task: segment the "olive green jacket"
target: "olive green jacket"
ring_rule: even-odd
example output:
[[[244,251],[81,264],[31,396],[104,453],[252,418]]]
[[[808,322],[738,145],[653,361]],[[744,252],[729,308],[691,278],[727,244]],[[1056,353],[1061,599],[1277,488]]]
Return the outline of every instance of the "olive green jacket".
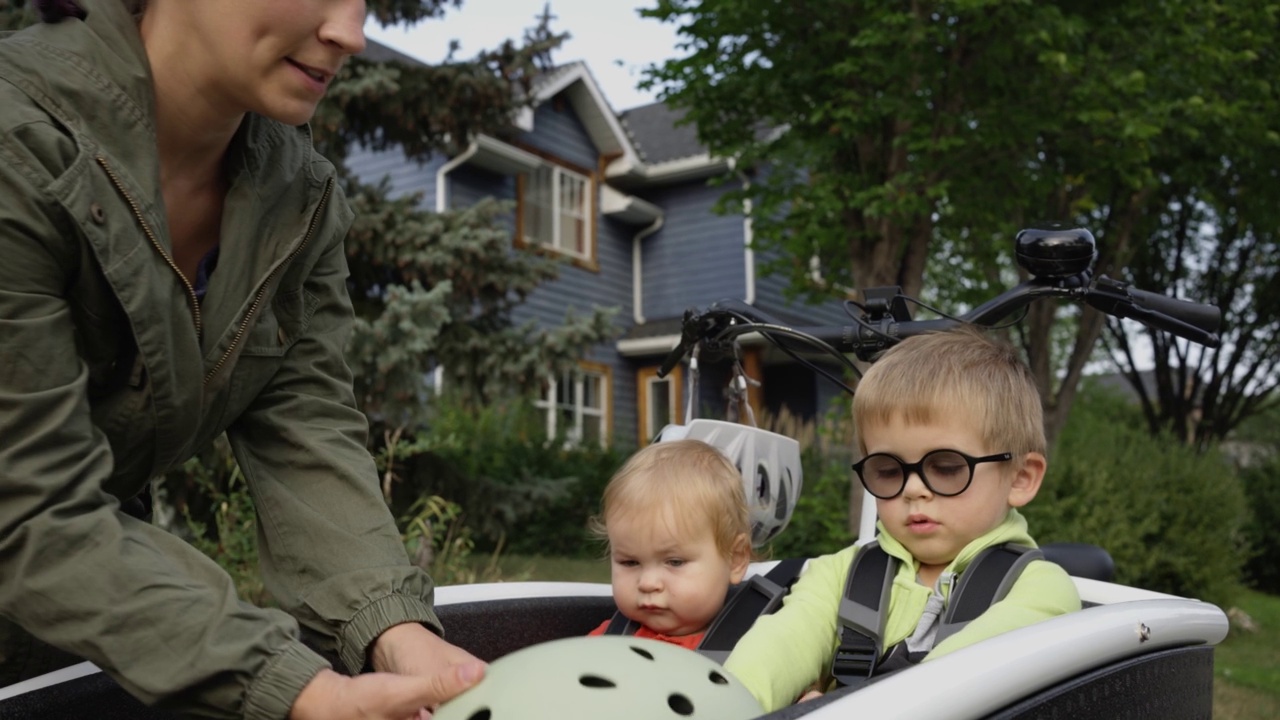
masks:
[[[437,629],[431,578],[410,564],[380,493],[375,468],[366,449],[367,420],[356,408],[343,350],[353,324],[343,240],[352,218],[331,165],[313,151],[309,131],[249,115],[232,145],[219,260],[202,305],[172,261],[159,178],[150,69],[134,22],[118,0],[80,0],[89,17],[39,25],[0,39],[0,626],[0,639],[22,633],[94,662],[142,700],[210,717],[283,718],[301,688],[328,662],[299,641],[299,621],[318,633],[352,673],[363,668],[371,641],[393,624],[419,620]],[[265,587],[288,613],[241,604],[229,576],[182,540],[120,511],[120,500],[135,496],[151,478],[176,467],[225,430],[230,439],[259,515],[258,536]],[[22,665],[21,652],[0,642],[0,667]]]

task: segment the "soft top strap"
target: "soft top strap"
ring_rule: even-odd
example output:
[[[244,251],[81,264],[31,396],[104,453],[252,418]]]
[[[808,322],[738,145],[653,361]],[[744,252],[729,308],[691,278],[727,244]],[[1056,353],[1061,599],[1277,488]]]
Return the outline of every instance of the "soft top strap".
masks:
[[[897,562],[874,541],[857,551],[848,574],[844,594],[839,604],[840,642],[832,662],[830,674],[841,686],[863,683],[874,673],[883,651],[883,633],[894,576],[897,570]]]
[[[760,616],[772,613],[781,605],[782,600],[799,575],[805,563],[806,558],[790,558],[779,561],[766,575],[752,575],[730,596],[705,633],[697,648],[698,652],[722,665],[739,640]]]
[[[960,578],[941,619],[934,646],[962,629],[970,622],[1006,596],[1028,563],[1044,558],[1041,550],[1011,543],[988,547],[973,559]]]

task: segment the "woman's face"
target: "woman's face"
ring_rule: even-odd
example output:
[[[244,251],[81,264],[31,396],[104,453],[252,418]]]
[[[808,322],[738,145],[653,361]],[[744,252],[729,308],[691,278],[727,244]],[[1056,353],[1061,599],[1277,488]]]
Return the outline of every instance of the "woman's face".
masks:
[[[365,0],[150,0],[141,25],[154,72],[176,74],[176,80],[195,90],[201,103],[208,103],[212,111],[236,115],[251,111],[294,126],[307,122],[345,59],[366,47],[363,29],[366,12]]]

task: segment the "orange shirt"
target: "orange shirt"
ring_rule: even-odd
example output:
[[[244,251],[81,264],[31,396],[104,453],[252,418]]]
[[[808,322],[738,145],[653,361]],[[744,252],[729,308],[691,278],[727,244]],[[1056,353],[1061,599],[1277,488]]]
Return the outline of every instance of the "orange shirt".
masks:
[[[705,634],[705,630],[697,633],[680,636],[671,636],[655,632],[642,624],[634,637],[653,639],[673,644],[690,649],[695,649]],[[603,635],[611,620],[607,620],[598,627],[589,633],[589,636]]]

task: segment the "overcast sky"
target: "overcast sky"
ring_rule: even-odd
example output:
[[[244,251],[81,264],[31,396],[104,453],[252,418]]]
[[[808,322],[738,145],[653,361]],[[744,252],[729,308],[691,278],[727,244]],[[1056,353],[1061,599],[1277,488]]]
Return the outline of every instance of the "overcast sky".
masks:
[[[632,3],[636,0],[554,0],[551,4],[552,30],[572,35],[553,56],[556,63],[584,60],[614,110],[620,111],[652,102],[656,99],[652,93],[636,90],[643,67],[675,56],[676,33],[673,25],[639,17],[637,7],[653,7],[653,2]],[[371,21],[365,29],[368,37],[427,62],[437,62],[445,56],[451,39],[460,41],[459,58],[469,58],[483,50],[492,49],[508,38],[519,41],[525,30],[535,26],[546,0],[464,0],[462,9],[448,11],[444,18],[425,21],[412,28],[395,27],[384,29]]]

